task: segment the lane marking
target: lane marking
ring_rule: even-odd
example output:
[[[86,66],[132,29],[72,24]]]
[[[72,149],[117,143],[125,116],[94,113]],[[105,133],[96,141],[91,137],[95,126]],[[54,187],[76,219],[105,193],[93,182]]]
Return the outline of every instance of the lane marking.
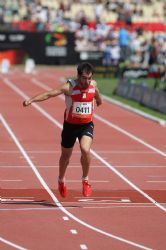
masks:
[[[104,199],[102,198],[107,199],[116,199],[114,198],[119,199],[125,198],[123,199],[129,199],[129,197],[115,196],[104,196],[106,197],[100,196],[91,196],[90,199],[88,197],[88,200],[92,200],[99,198],[100,200],[100,198]],[[78,198],[79,199],[80,197],[82,201],[83,200],[85,199],[82,199],[82,196],[78,196],[78,197],[73,197],[77,199]]]
[[[112,123],[104,118],[100,117],[100,116],[96,114],[93,116],[102,122],[106,124],[110,127],[111,127],[125,135],[136,141],[145,146],[149,148],[155,152],[165,157],[166,157],[166,153],[153,146],[141,139],[129,132],[127,132],[127,131]]]
[[[77,230],[73,229],[70,230],[71,234],[75,234],[74,235],[78,234]]]
[[[165,178],[166,176],[160,175],[150,175],[147,177],[154,178]]]
[[[107,206],[101,206],[101,204],[100,204],[97,206],[82,206],[82,208],[87,209],[102,209],[119,208],[149,208],[153,208],[153,210],[155,206],[154,205],[150,203],[146,205],[141,203],[136,203],[132,204],[132,203],[128,205],[128,204],[123,205],[119,205],[115,203],[109,203],[109,205]],[[42,208],[36,207],[38,208],[33,207],[29,207],[27,208],[0,208],[0,211],[18,211],[41,211],[58,210],[59,212],[59,207],[51,208]],[[68,207],[69,210],[78,209],[75,207]],[[165,204],[161,203],[166,206],[166,202]],[[139,205],[136,205],[137,204]],[[67,219],[66,220],[67,222]]]
[[[90,180],[91,183],[108,183],[111,181],[103,180]],[[67,182],[70,183],[80,183],[80,180],[66,180],[66,184]]]
[[[153,249],[145,246],[123,238],[106,232],[87,223],[78,218],[71,213],[63,207],[63,206],[59,201],[47,184],[40,174],[39,172],[32,161],[15,135],[2,115],[0,113],[0,119],[2,122],[4,126],[15,143],[16,145],[24,156],[34,173],[41,184],[45,189],[48,193],[52,199],[62,212],[63,212],[71,218],[79,223],[84,226],[88,228],[101,234],[117,240],[127,244],[132,245],[139,248],[147,250],[151,250]],[[56,124],[61,127],[61,125],[60,123],[56,121]],[[52,121],[54,121],[54,120],[52,117]],[[48,115],[47,113],[48,117],[51,117]],[[162,209],[164,208],[160,205],[162,208]],[[34,105],[37,106],[38,108],[38,105]],[[27,95],[26,98],[27,100]]]
[[[19,245],[12,242],[1,237],[0,236],[0,241],[15,248],[21,250],[27,250],[27,249],[21,246],[19,246]]]
[[[106,101],[111,103],[117,106],[119,106],[124,109],[124,108],[135,113],[140,115],[153,121],[157,122],[162,126],[166,126],[166,121],[163,119],[161,119],[155,116],[149,114],[138,109],[133,108],[133,107],[126,104],[122,103],[119,101],[109,97],[105,95],[102,95],[104,100],[106,100]]]
[[[156,152],[149,151],[135,150],[137,151],[131,150],[98,150],[99,153],[106,154],[110,153],[111,154],[126,154],[124,155],[129,154],[156,154]],[[44,150],[46,151],[42,150],[27,150],[27,153],[38,154],[56,154],[56,153],[58,154],[62,151],[58,150],[54,150],[56,151],[50,150]],[[20,154],[20,152],[15,150],[0,150],[0,153],[4,153],[9,154],[9,153],[14,154]],[[80,154],[80,151],[76,150],[72,153],[75,154]]]
[[[8,179],[1,179],[0,181],[3,182],[22,182],[24,180],[16,179],[10,179],[12,180]]]
[[[124,166],[119,165],[119,167],[117,164],[115,168],[140,168],[138,169],[143,168],[166,168],[166,165],[156,165],[152,166],[140,165],[132,166],[134,165],[129,166],[131,165],[122,165]],[[18,166],[10,165],[0,165],[0,168],[29,168],[29,166],[27,165],[16,165]],[[59,166],[57,165],[38,165],[35,167],[40,168],[59,168]],[[103,165],[92,165],[91,168],[103,168]],[[70,168],[80,168],[80,165],[70,165]]]
[[[81,244],[80,247],[82,250],[87,250],[88,248],[85,244]]]
[[[132,202],[131,201],[130,199],[121,199],[121,202],[126,202],[124,203],[128,202]]]
[[[113,200],[109,201],[89,201],[81,202],[84,206],[85,204],[88,205],[88,204],[93,205],[108,205],[109,203],[109,205],[113,203],[114,204],[125,204],[126,202],[119,201]]]
[[[125,166],[115,166],[118,168],[140,168],[138,169],[143,168],[166,168],[166,165],[150,165],[148,166],[144,165],[140,165],[132,166],[134,165],[129,166],[131,165],[127,166],[123,165]]]
[[[165,153],[157,148],[153,146],[141,139],[129,132],[123,129],[102,117],[96,114],[94,114],[94,117],[110,127],[111,127],[118,131],[134,140],[147,147],[159,154],[165,157],[166,157],[166,153]],[[49,86],[34,78],[31,81],[36,85],[45,90],[49,91],[53,88],[51,88]],[[65,99],[61,96],[59,96],[60,99]]]
[[[3,198],[5,197],[1,198],[1,202],[5,204],[5,202],[10,202],[12,204],[14,202],[35,202],[35,200],[33,199],[28,199],[27,197],[23,198],[25,197],[17,198],[19,197],[13,198],[9,197],[7,198]],[[41,202],[36,203],[38,204]]]
[[[137,191],[150,201],[154,204],[159,208],[165,212],[166,212],[166,208],[164,207],[155,200],[148,195],[148,194],[143,191],[127,178],[117,170],[110,164],[106,161],[93,150],[93,155],[95,155],[97,159],[98,159],[106,166],[110,169],[122,179],[127,183],[134,189]]]
[[[27,165],[23,165],[15,166],[11,165],[13,166],[5,165],[1,166],[0,164],[0,168],[29,168],[29,166]],[[44,165],[45,166],[35,166],[38,168],[59,168],[59,166],[57,165],[48,166]],[[94,166],[90,166],[93,168],[103,168],[103,165],[92,165]],[[81,168],[81,166],[79,165],[70,165],[70,168]]]
[[[70,219],[66,216],[63,216],[63,220],[68,221]]]
[[[27,212],[32,211],[44,211],[55,210],[59,210],[59,208],[37,208],[31,207],[33,208],[0,208],[0,211],[5,211],[3,212],[8,211],[6,212],[11,211],[29,211]]]
[[[163,180],[159,181],[161,180],[155,181],[156,180],[152,181],[148,181],[146,182],[153,183],[166,183],[166,181],[161,181]]]
[[[88,199],[79,199],[78,202],[82,202],[93,201],[95,199],[90,199],[92,198]]]

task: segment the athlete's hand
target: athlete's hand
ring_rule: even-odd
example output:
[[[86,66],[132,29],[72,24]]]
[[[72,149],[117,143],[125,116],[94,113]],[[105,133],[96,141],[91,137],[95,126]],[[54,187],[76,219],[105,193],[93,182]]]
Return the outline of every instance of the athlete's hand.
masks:
[[[29,106],[32,102],[29,100],[25,100],[23,103],[23,105],[24,107]]]
[[[96,99],[96,103],[98,107],[99,106],[102,104],[102,100],[100,99]]]

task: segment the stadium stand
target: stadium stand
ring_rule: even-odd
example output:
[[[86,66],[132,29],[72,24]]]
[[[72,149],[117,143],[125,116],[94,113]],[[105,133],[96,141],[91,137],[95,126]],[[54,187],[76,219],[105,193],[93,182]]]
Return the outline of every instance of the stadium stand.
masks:
[[[86,49],[90,51],[101,51],[103,54],[103,63],[106,66],[115,66],[120,63],[121,68],[131,67],[135,68],[153,66],[154,63],[161,66],[159,66],[161,72],[165,71],[166,41],[166,0],[128,0],[124,1],[120,0],[109,0],[105,1],[97,0],[81,0],[77,1],[73,0],[56,1],[48,0],[8,0],[4,1],[0,0],[0,31],[15,31],[42,32],[46,31],[57,32],[73,32],[75,35],[75,48],[78,52]],[[124,34],[128,34],[128,42],[123,46],[120,41],[124,39]],[[155,62],[152,61],[155,57]],[[108,59],[104,58],[105,55]]]
[[[113,76],[123,79],[144,77],[153,77],[155,81],[154,87],[155,91],[148,90],[150,103],[153,96],[158,94],[159,85],[162,83],[162,90],[166,91],[166,0],[88,0],[57,0],[0,0],[0,63],[4,59],[8,59],[11,64],[16,64],[21,62],[23,57],[30,57],[35,63],[44,64],[69,64],[87,60],[96,65],[96,73],[102,74],[102,77]],[[146,89],[142,86],[139,88],[134,85],[127,84],[127,89],[130,85],[130,96],[125,96],[128,98],[137,98],[138,91],[142,97],[142,91]],[[117,94],[123,94],[125,84],[121,84],[117,90]],[[155,103],[155,108],[166,113],[166,107],[163,108],[163,100],[158,108]],[[161,100],[165,99],[165,93],[160,93]],[[27,73],[31,72],[31,66],[26,69]],[[147,98],[141,102],[147,105]],[[10,33],[15,35],[10,37]]]
[[[126,21],[130,23],[153,23],[164,24],[166,21],[166,2],[163,0],[137,0],[129,0],[123,1],[119,0],[97,1],[92,0],[90,1],[83,0],[78,1],[70,0],[59,1],[43,0],[10,0],[4,1],[0,0],[0,13],[1,27],[6,24],[6,27],[12,28],[12,24],[17,22],[26,21],[31,21],[35,23],[40,22],[44,23],[43,29],[52,27],[51,23],[54,23],[56,19],[69,20],[73,20],[78,19],[81,14],[85,15],[87,21],[90,22],[100,18],[100,21],[107,22]],[[51,27],[47,27],[50,25]]]

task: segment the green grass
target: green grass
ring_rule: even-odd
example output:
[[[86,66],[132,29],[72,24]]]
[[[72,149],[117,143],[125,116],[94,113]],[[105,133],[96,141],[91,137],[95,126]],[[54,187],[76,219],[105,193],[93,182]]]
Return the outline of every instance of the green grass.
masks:
[[[164,114],[143,106],[138,103],[135,101],[131,100],[118,96],[114,95],[113,92],[117,85],[118,79],[112,78],[107,78],[95,77],[96,82],[97,80],[98,87],[101,93],[105,95],[121,102],[130,106],[131,106],[136,109],[140,110],[156,117],[161,119],[166,120],[166,114]],[[149,87],[153,87],[154,85],[154,79],[148,79],[144,80]],[[143,81],[143,79],[135,80],[138,84]]]

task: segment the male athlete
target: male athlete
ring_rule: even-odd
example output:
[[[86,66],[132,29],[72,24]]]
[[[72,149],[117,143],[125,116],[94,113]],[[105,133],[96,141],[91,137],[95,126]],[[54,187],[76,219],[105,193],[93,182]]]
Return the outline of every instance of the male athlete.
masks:
[[[89,170],[91,157],[90,156],[90,150],[93,138],[93,132],[94,126],[93,122],[94,100],[95,98],[97,106],[102,105],[102,100],[98,89],[96,83],[92,78],[94,71],[93,66],[89,63],[81,63],[77,68],[77,78],[74,80],[69,78],[66,83],[57,88],[47,92],[41,94],[24,101],[22,105],[27,106],[34,102],[37,102],[47,100],[48,98],[57,96],[61,94],[65,94],[65,99],[66,107],[64,115],[64,121],[63,128],[61,136],[61,155],[59,161],[59,171],[58,188],[60,193],[62,197],[67,197],[67,189],[65,181],[65,173],[72,153],[73,147],[78,137],[81,153],[81,158],[80,160],[82,168],[82,186],[83,184],[82,192],[85,197],[90,196],[92,192],[91,185],[89,184],[88,177]]]

